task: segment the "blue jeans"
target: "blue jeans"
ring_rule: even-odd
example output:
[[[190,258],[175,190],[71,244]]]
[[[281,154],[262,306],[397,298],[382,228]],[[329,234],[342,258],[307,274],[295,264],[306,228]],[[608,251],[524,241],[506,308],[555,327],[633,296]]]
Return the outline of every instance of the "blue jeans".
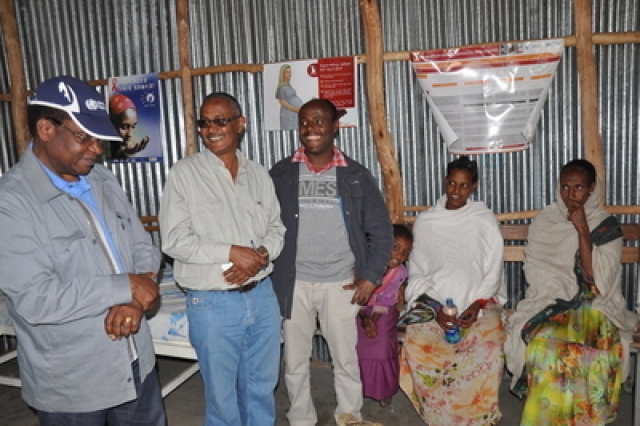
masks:
[[[138,360],[131,364],[138,398],[127,403],[108,409],[90,412],[71,413],[38,411],[39,425],[44,426],[103,426],[107,424],[111,426],[163,426],[167,424],[158,376],[155,369],[150,372],[143,382],[140,381]]]
[[[275,388],[278,382],[280,351],[280,317],[278,304],[270,278],[266,278],[254,289],[245,293],[222,291],[206,291],[188,290],[187,295],[187,314],[189,325],[189,337],[197,355],[204,383],[206,403],[205,426],[267,426],[275,424]]]

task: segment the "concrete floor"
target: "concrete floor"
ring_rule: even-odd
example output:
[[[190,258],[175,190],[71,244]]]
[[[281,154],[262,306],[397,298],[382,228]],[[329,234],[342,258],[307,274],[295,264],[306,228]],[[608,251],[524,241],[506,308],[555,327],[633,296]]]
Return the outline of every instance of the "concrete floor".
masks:
[[[202,426],[204,412],[203,385],[200,376],[196,374],[164,399],[170,426]],[[403,393],[399,392],[393,399],[392,409],[383,409],[374,401],[365,399],[363,414],[365,419],[379,422],[386,426],[418,426],[424,424],[415,412]],[[335,407],[331,369],[328,363],[313,361],[312,366],[312,390],[319,418],[318,426],[336,425],[333,419],[333,411]],[[0,426],[37,426],[37,418],[20,397],[20,389],[0,386]],[[522,403],[508,391],[508,378],[505,377],[501,391],[501,408],[504,416],[499,426],[518,426]],[[158,364],[161,382],[166,383],[191,364],[186,361],[160,357]],[[631,426],[631,417],[632,399],[630,394],[623,393],[618,418],[611,426]],[[285,414],[289,403],[284,385],[280,384],[276,393],[278,418],[276,426],[288,426]],[[17,374],[17,363],[12,361],[0,367],[0,375]]]

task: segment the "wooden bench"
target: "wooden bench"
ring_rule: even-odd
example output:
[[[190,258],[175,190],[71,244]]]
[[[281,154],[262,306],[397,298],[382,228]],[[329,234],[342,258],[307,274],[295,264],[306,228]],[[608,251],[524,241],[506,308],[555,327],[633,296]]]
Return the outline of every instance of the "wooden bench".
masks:
[[[159,231],[158,217],[156,216],[141,216],[140,219],[146,231],[151,232],[155,232]]]
[[[524,251],[528,234],[529,224],[501,224],[500,227],[504,242],[503,262],[523,262],[524,258]],[[624,244],[621,257],[621,264],[634,264],[640,262],[640,224],[622,224]],[[640,390],[636,388],[640,380],[640,323],[636,330],[631,348],[631,352],[636,354],[635,373],[632,384],[634,405],[633,410],[633,426],[640,426]],[[144,216],[139,218],[147,231],[151,233],[158,233],[159,229],[158,220],[157,216]],[[405,332],[403,329],[399,329],[399,341],[402,342]],[[533,217],[535,212],[531,212],[531,217]],[[411,226],[412,222],[407,224]]]
[[[524,251],[527,238],[529,225],[527,224],[503,224],[500,226],[505,244],[503,258],[503,262],[522,262],[524,259]],[[634,264],[640,262],[640,224],[622,224],[624,245],[622,250],[621,261],[622,264]],[[637,386],[640,382],[640,323],[639,323],[633,338],[630,349],[631,353],[635,353],[635,373],[631,380],[631,384],[633,395],[633,426],[640,426],[640,391]],[[507,316],[511,313],[507,310]],[[636,301],[632,301],[634,306]]]
[[[529,224],[502,224],[500,227],[505,244],[503,258],[503,262],[522,262],[524,259],[524,249],[528,235]],[[625,243],[622,253],[621,259],[621,263],[625,264],[636,263],[640,261],[640,248],[632,245],[635,241],[640,241],[640,224],[622,224],[623,236]]]
[[[529,224],[502,224],[500,227],[505,244],[503,258],[503,262],[522,262],[524,259],[524,251],[528,234]],[[640,242],[640,224],[622,224],[624,245],[622,250],[621,259],[621,264],[634,264],[640,262],[640,248],[638,242]],[[640,349],[640,328],[635,332],[633,347],[636,351]]]

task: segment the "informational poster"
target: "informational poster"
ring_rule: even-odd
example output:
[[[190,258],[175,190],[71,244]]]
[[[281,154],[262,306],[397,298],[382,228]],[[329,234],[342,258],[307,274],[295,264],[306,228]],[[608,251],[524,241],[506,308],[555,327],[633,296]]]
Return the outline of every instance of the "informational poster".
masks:
[[[105,154],[107,161],[114,162],[157,162],[162,161],[164,144],[162,126],[161,103],[158,78],[157,73],[131,76],[113,77],[108,80],[107,95],[107,101],[110,118],[123,139],[121,143],[112,143],[108,144]]]
[[[532,142],[536,126],[558,64],[564,51],[563,39],[541,41],[511,43],[417,52],[411,53],[411,61],[428,103],[450,152],[457,154],[471,154],[516,151],[527,149]]]
[[[338,109],[344,110],[345,114],[340,119],[340,127],[356,127],[358,118],[357,109],[357,73],[355,57],[340,57],[313,60],[295,61],[268,64],[264,65],[264,106],[265,128],[269,130],[298,130],[298,110],[305,103],[314,98],[324,98],[332,101]]]

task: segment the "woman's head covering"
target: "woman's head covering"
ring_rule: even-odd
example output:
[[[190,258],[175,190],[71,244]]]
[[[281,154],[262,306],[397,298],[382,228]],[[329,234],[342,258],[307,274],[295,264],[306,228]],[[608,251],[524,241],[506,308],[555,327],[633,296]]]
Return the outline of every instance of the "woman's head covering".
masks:
[[[136,109],[135,105],[132,100],[128,97],[122,94],[118,93],[111,96],[109,100],[109,113],[112,115],[116,115],[128,109]]]
[[[550,262],[555,259],[557,264],[557,256],[563,253],[575,253],[578,247],[577,232],[573,224],[568,218],[568,209],[562,198],[559,179],[555,190],[556,202],[543,210],[536,216],[529,234],[529,247],[543,247],[540,253],[535,254],[544,257],[544,262]],[[591,231],[610,215],[607,211],[600,207],[602,196],[602,185],[597,180],[593,191],[585,203],[584,207],[586,218]],[[565,266],[572,268],[574,259],[570,257],[570,265]],[[537,231],[532,233],[533,228]]]

